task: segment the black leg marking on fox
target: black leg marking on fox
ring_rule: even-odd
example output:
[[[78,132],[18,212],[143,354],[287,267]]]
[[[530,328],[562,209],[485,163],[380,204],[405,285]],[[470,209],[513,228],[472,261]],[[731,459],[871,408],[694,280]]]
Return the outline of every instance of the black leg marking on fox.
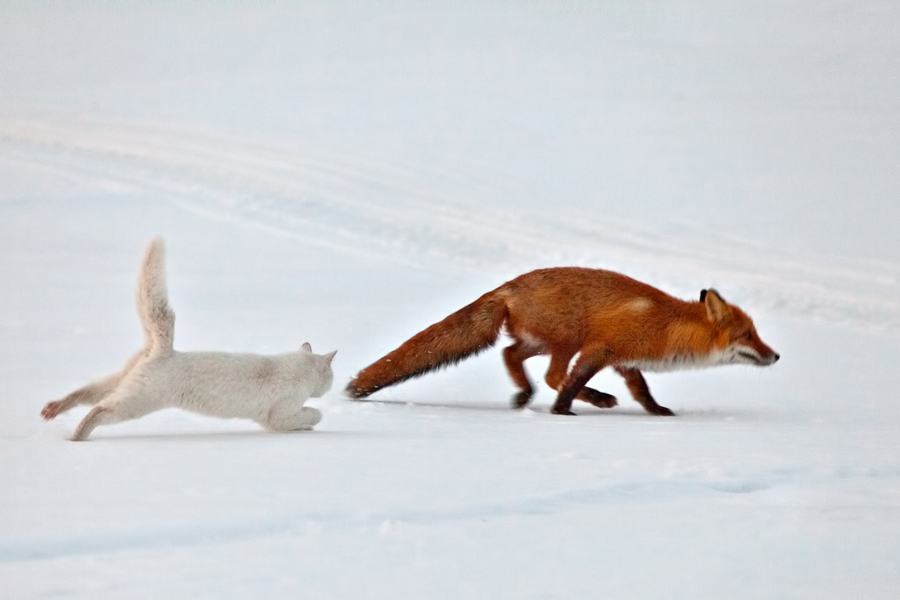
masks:
[[[532,384],[524,368],[524,361],[539,354],[541,349],[532,345],[527,344],[521,341],[516,341],[513,345],[506,347],[503,351],[503,358],[510,376],[515,384],[521,391],[514,395],[511,401],[512,407],[517,409],[525,407],[530,401],[534,392]]]
[[[625,379],[627,387],[636,401],[641,404],[648,413],[659,416],[674,416],[674,413],[669,409],[658,404],[652,396],[645,380],[640,371],[636,369],[617,367],[616,371]]]

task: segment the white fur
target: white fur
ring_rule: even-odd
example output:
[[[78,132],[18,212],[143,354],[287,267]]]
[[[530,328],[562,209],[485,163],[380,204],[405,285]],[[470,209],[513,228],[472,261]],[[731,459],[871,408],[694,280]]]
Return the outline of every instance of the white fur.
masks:
[[[724,358],[721,364],[744,364],[756,366],[766,366],[774,364],[778,359],[776,354],[764,358],[758,351],[751,347],[737,342],[725,349]]]
[[[137,288],[137,306],[145,334],[145,346],[127,362],[122,371],[84,386],[58,401],[48,403],[41,413],[48,420],[78,404],[95,405],[77,428],[72,440],[85,440],[96,426],[137,418],[164,408],[177,407],[210,416],[253,419],[267,429],[278,431],[310,429],[321,420],[321,414],[317,409],[302,406],[308,397],[320,397],[330,389],[333,377],[331,365],[335,352],[324,355],[313,354],[308,343],[295,352],[276,355],[239,354],[210,352],[176,352],[172,346],[174,335],[174,314],[168,304],[164,270],[164,245],[161,238],[155,238],[145,252]]]
[[[744,364],[756,366],[766,366],[774,363],[776,358],[765,359],[755,350],[748,346],[736,342],[722,350],[700,355],[692,354],[676,355],[657,360],[651,360],[629,361],[621,363],[621,366],[649,372],[667,372],[679,370],[705,368],[723,365],[736,364]]]

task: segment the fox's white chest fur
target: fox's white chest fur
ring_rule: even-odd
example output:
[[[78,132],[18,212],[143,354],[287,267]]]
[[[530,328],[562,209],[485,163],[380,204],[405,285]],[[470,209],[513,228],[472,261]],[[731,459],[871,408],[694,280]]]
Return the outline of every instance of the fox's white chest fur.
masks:
[[[281,431],[311,429],[321,418],[321,413],[314,408],[302,406],[309,397],[319,397],[330,389],[333,377],[331,363],[335,353],[320,355],[313,353],[308,343],[295,352],[275,355],[242,354],[214,352],[178,352],[173,349],[174,315],[168,305],[163,265],[163,242],[158,238],[151,242],[143,261],[137,289],[137,304],[146,339],[145,347],[131,358],[120,372],[89,384],[58,401],[47,403],[42,412],[44,418],[50,419],[78,404],[93,404],[93,408],[76,429],[73,440],[84,440],[96,426],[136,418],[164,408],[175,407],[210,416],[251,419],[272,430]]]

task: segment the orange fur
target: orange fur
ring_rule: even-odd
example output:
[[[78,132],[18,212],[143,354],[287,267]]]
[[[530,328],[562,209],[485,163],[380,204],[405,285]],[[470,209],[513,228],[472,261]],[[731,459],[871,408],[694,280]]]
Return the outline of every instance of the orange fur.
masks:
[[[521,390],[514,398],[514,406],[526,405],[534,391],[522,364],[527,358],[546,353],[552,357],[545,381],[559,393],[552,412],[569,415],[572,400],[576,398],[604,408],[617,404],[614,397],[585,386],[598,371],[610,365],[623,376],[634,398],[651,414],[671,415],[672,411],[655,403],[640,370],[665,370],[734,363],[768,365],[775,362],[779,356],[761,341],[750,319],[741,309],[725,302],[715,290],[703,291],[701,301],[682,301],[644,283],[611,271],[571,267],[536,270],[512,280],[415,336],[362,371],[346,388],[351,397],[365,397],[377,390],[457,362],[494,345],[504,324],[514,343],[503,351],[504,361],[513,381]]]

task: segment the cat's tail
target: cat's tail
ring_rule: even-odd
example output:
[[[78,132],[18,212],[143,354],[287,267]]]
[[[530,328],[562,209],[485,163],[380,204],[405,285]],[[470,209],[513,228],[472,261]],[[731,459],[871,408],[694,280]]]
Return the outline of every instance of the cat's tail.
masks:
[[[145,333],[145,348],[150,354],[171,352],[173,348],[175,314],[169,306],[165,274],[165,245],[162,237],[155,237],[150,243],[142,259],[136,292],[137,311]]]

